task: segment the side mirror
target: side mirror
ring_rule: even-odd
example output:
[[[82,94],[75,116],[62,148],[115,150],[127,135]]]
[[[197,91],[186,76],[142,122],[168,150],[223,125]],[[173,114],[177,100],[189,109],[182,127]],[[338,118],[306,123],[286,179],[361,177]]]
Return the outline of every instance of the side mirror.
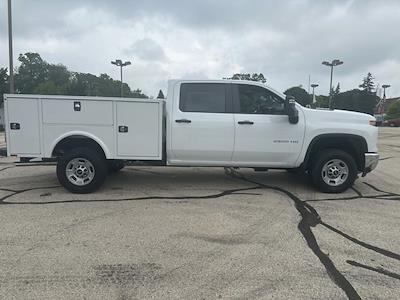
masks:
[[[289,123],[293,124],[297,124],[299,121],[298,110],[297,110],[294,97],[290,96],[287,96],[285,100],[285,105],[287,114],[289,119]]]

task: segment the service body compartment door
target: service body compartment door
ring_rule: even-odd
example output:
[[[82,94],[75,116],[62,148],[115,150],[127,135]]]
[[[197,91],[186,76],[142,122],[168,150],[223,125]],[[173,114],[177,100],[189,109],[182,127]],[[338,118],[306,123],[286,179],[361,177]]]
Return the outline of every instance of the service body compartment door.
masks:
[[[152,159],[157,160],[162,158],[162,106],[160,102],[141,102],[137,101],[133,102],[126,102],[122,101],[116,103],[117,109],[117,155],[122,157],[140,159]]]
[[[112,101],[100,101],[80,99],[78,96],[77,99],[52,99],[50,98],[42,100],[43,110],[43,120],[45,124],[57,124],[80,125],[113,125]]]
[[[9,140],[6,140],[10,155],[40,155],[41,151],[40,146],[40,135],[39,112],[39,100],[32,98],[10,98],[7,99],[7,107],[6,109],[8,124],[6,124],[6,129],[8,133]]]

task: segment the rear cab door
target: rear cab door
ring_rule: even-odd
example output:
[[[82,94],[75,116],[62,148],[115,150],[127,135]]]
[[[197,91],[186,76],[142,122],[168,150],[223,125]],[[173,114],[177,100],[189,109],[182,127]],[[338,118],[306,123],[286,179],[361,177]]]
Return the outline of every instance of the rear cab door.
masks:
[[[174,85],[173,92],[172,115],[169,120],[170,128],[170,150],[168,154],[168,163],[176,165],[195,165],[202,166],[213,165],[218,166],[229,165],[232,158],[234,143],[234,117],[232,111],[232,99],[231,90],[229,82],[215,81],[198,82],[194,81],[179,81]]]

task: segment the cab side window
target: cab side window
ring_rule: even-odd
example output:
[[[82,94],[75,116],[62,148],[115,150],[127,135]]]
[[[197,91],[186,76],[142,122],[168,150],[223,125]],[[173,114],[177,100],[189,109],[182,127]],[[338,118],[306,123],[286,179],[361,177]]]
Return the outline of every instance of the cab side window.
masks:
[[[226,84],[202,83],[184,83],[181,85],[180,96],[179,109],[184,112],[193,112],[216,113],[226,113]]]
[[[280,115],[285,114],[284,99],[275,94],[268,90],[259,86],[248,85],[244,84],[238,84],[238,89],[239,113],[246,114],[263,114]]]

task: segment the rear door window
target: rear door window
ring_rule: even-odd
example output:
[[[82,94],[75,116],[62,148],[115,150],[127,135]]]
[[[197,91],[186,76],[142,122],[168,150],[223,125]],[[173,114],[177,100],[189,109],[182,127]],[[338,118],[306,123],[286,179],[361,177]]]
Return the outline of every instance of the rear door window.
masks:
[[[227,106],[227,101],[226,84],[212,83],[181,83],[179,109],[184,112],[192,112],[215,113],[225,113]]]

